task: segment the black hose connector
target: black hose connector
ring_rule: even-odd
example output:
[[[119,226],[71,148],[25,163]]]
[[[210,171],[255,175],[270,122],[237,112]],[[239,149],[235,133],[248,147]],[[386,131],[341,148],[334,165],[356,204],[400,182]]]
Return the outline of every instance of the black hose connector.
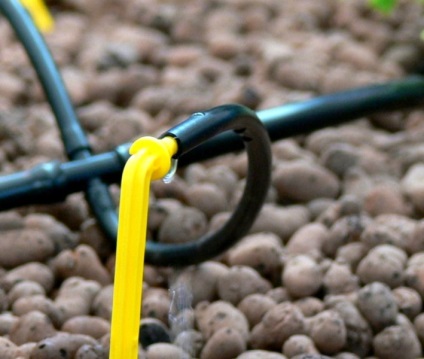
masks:
[[[148,264],[167,266],[185,266],[199,263],[219,255],[232,246],[244,235],[249,231],[265,200],[270,185],[271,167],[271,157],[270,140],[267,132],[255,113],[255,112],[243,106],[232,104],[217,107],[207,111],[196,113],[180,124],[166,132],[160,137],[172,136],[177,140],[179,150],[174,157],[179,159],[205,141],[223,132],[234,131],[239,137],[240,142],[245,144],[248,158],[248,170],[244,192],[239,204],[226,224],[216,232],[208,234],[196,241],[180,244],[165,244],[149,241],[147,242],[145,259]]]

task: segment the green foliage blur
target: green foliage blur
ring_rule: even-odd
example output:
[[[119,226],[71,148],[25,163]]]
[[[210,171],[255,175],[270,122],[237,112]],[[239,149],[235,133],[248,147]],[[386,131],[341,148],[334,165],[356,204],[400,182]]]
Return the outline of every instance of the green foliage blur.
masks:
[[[392,12],[396,6],[397,4],[397,0],[369,0],[369,3],[371,7],[383,13],[388,14]]]

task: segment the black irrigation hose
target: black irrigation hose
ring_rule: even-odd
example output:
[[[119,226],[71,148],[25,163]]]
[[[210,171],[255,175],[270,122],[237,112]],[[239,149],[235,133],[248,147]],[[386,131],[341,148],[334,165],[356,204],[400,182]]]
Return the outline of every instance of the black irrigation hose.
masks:
[[[90,146],[86,135],[80,124],[60,74],[45,42],[28,13],[19,0],[0,0],[0,10],[10,23],[16,35],[23,45],[36,72],[55,117],[57,123],[60,130],[66,153],[69,159],[73,160],[89,158],[92,154]],[[117,219],[115,206],[106,184],[99,178],[93,178],[85,183],[85,191],[86,197],[94,214],[98,219],[101,226],[109,238],[115,240],[117,229]]]
[[[291,137],[295,135],[304,134],[314,130],[343,123],[359,117],[382,111],[406,109],[424,103],[424,78],[418,76],[376,85],[344,91],[334,94],[326,95],[309,100],[260,111],[256,114],[265,126],[272,141]],[[34,203],[56,203],[64,200],[69,194],[85,190],[87,182],[93,178],[100,178],[107,183],[119,183],[123,168],[129,156],[128,151],[131,143],[119,145],[114,151],[93,155],[87,158],[63,163],[57,162],[44,163],[28,170],[7,175],[0,176],[0,210],[4,210]],[[228,132],[222,134],[199,145],[195,151],[191,151],[180,158],[179,167],[195,162],[242,149],[243,144],[236,135]],[[112,226],[109,232],[111,238],[115,238],[116,228]]]
[[[111,240],[116,240],[117,222],[116,210],[106,184],[119,181],[125,163],[129,156],[128,151],[130,144],[123,144],[113,151],[98,155],[92,155],[87,138],[79,123],[63,82],[43,38],[38,32],[27,13],[18,0],[0,0],[0,10],[9,21],[23,44],[36,71],[56,118],[68,157],[73,161],[66,163],[53,162],[44,164],[30,170],[0,177],[0,210],[35,203],[49,203],[61,201],[68,195],[77,191],[85,191],[87,199],[100,225]],[[257,116],[265,126],[272,141],[310,132],[314,130],[342,123],[377,112],[406,109],[424,103],[424,77],[417,76],[381,84],[341,92],[257,112]],[[183,155],[180,160],[180,166],[239,150],[243,147],[243,143],[237,135],[228,131],[200,145],[195,150]],[[157,243],[149,242],[147,248],[146,259],[161,265],[171,263],[188,265],[197,261],[197,256],[207,259],[217,252],[198,254],[186,258],[182,249],[174,253]],[[211,250],[210,245],[199,243],[196,251]],[[197,140],[197,137],[187,137],[181,144]],[[188,120],[199,119],[202,115],[196,115]],[[203,115],[209,117],[212,112],[207,111]],[[177,134],[181,135],[181,128],[177,127]],[[185,263],[178,262],[182,258],[187,259]]]
[[[321,96],[303,102],[293,103],[257,112],[257,115],[266,127],[272,141],[308,133],[323,128],[340,124],[379,112],[386,111],[407,109],[415,106],[424,104],[424,76],[411,76],[406,78],[381,84],[358,88]],[[202,161],[222,154],[240,150],[242,147],[234,134],[225,133],[199,146],[198,150],[189,154],[182,159],[181,165]]]
[[[177,140],[179,149],[176,158],[183,156],[199,146],[202,142],[223,132],[236,133],[239,142],[246,147],[248,159],[248,171],[243,195],[237,207],[230,218],[223,227],[214,233],[210,233],[195,241],[181,244],[171,244],[165,245],[149,241],[146,248],[146,262],[157,265],[165,263],[172,266],[180,266],[189,263],[198,263],[217,256],[233,245],[240,238],[247,233],[263,204],[268,191],[271,173],[271,155],[269,135],[254,112],[241,105],[227,105],[214,108],[208,111],[194,114],[185,121],[164,133],[161,137],[172,136]]]

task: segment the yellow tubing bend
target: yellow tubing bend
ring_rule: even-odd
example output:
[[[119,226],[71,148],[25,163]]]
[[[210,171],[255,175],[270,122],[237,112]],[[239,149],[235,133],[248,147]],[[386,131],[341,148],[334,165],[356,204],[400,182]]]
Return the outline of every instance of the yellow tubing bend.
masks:
[[[150,181],[164,177],[168,173],[171,167],[171,159],[178,149],[178,145],[175,139],[171,137],[166,137],[162,139],[158,139],[151,137],[143,137],[134,142],[129,150],[131,155],[124,168],[122,178],[119,211],[119,218],[112,312],[111,330],[110,359],[138,359],[139,337],[139,329],[141,312],[143,274],[149,200]]]
[[[48,9],[43,0],[20,0],[22,4],[27,10],[30,14],[35,24],[41,32],[48,32],[52,30],[54,25],[53,17],[51,15]]]

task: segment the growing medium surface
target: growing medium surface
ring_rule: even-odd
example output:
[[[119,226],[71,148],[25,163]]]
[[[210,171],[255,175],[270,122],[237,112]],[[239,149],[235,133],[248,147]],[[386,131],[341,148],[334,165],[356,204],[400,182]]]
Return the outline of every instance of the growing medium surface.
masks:
[[[413,359],[423,356],[424,334],[424,219],[424,113],[418,108],[405,112],[383,113],[274,143],[272,182],[267,201],[248,235],[222,256],[193,267],[177,269],[146,266],[141,325],[140,358],[155,359],[193,358],[206,359],[362,358]],[[157,135],[197,111],[226,103],[239,103],[258,110],[345,89],[397,79],[421,67],[424,48],[418,37],[423,27],[423,9],[414,1],[402,1],[392,15],[374,14],[362,0],[312,0],[121,0],[50,0],[49,5],[56,19],[55,30],[45,36],[95,152],[103,152],[144,135]],[[0,358],[45,358],[106,359],[108,354],[115,252],[99,229],[81,193],[70,195],[65,202],[49,206],[34,205],[0,213]],[[180,169],[172,184],[153,182],[148,237],[164,243],[185,243],[222,226],[242,195],[247,164],[244,154],[231,154]],[[66,161],[58,132],[33,70],[7,22],[0,20],[0,168],[2,175],[54,159]],[[119,186],[112,186],[113,193],[119,198]]]

